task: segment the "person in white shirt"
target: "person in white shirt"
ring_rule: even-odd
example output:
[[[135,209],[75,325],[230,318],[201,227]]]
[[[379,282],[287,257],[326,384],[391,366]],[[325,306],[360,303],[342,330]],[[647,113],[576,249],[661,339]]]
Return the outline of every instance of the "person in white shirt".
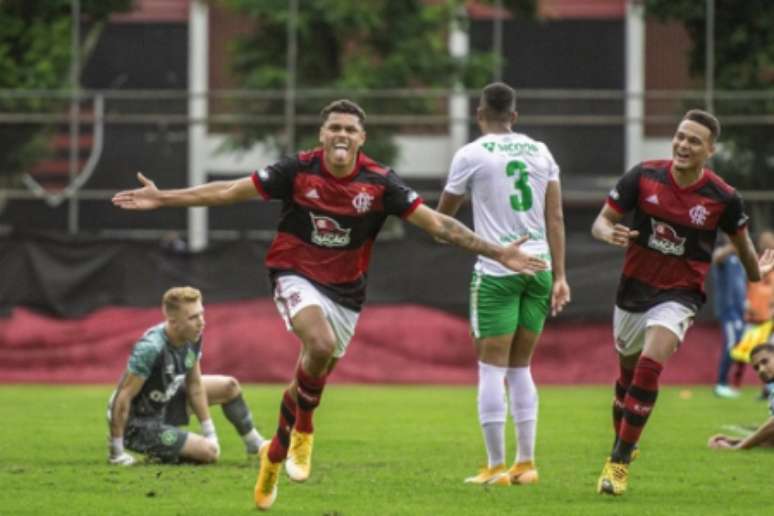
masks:
[[[538,403],[537,390],[530,371],[530,361],[549,312],[558,313],[570,299],[570,290],[565,275],[565,237],[558,166],[546,145],[511,129],[517,119],[515,90],[499,81],[484,88],[477,112],[477,120],[483,136],[457,150],[453,159],[447,183],[436,210],[447,215],[456,215],[468,192],[471,198],[475,232],[485,240],[502,245],[513,242],[523,242],[521,250],[550,263],[550,270],[528,273],[515,274],[489,258],[479,256],[473,272],[470,298],[470,321],[479,361],[478,411],[489,462],[477,475],[465,479],[466,483],[503,485],[536,483],[538,479],[534,456]],[[510,468],[506,467],[504,432],[508,401],[516,429],[518,446],[515,464]]]

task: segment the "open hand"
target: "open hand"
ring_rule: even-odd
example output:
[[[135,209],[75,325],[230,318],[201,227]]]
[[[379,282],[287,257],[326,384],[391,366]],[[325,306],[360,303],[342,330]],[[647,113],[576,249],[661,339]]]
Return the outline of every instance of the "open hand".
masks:
[[[123,209],[134,210],[150,210],[158,208],[161,206],[160,194],[158,189],[153,181],[146,178],[141,172],[137,172],[137,180],[144,186],[133,190],[127,190],[116,193],[111,200],[113,204]]]
[[[537,258],[523,252],[520,248],[523,243],[527,241],[528,237],[524,236],[505,247],[503,253],[498,261],[515,272],[525,274],[532,276],[537,272],[542,271],[547,269],[548,265],[544,260]]]
[[[774,267],[774,249],[766,249],[760,257],[758,263],[761,276],[768,274]]]

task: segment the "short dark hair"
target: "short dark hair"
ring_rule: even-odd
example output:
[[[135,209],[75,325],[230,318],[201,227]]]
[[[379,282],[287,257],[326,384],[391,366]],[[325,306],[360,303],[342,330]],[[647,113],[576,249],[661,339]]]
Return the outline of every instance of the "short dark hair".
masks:
[[[759,345],[754,346],[750,352],[750,358],[752,361],[752,357],[758,353],[765,351],[772,353],[774,353],[774,344],[766,342],[768,343],[757,344]]]
[[[710,130],[711,136],[713,141],[717,140],[721,133],[721,126],[719,120],[709,112],[697,109],[690,110],[684,115],[683,120],[689,120],[704,126]]]
[[[340,99],[332,102],[325,106],[321,111],[321,119],[323,124],[327,121],[328,117],[331,113],[341,113],[356,115],[361,125],[364,128],[366,116],[365,112],[359,105],[352,101],[347,99]]]
[[[508,120],[511,114],[516,108],[516,91],[508,85],[502,82],[496,82],[488,85],[483,89],[481,99],[480,106],[484,113],[485,118],[499,120]]]

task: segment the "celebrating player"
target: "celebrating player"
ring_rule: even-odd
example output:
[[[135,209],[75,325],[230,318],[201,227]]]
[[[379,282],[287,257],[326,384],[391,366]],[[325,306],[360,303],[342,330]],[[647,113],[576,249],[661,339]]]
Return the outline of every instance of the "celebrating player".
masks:
[[[205,324],[201,293],[193,287],[178,287],[167,290],[161,304],[166,321],[147,330],[134,346],[126,370],[110,400],[108,414],[110,429],[109,460],[111,464],[131,465],[135,460],[123,447],[164,462],[174,463],[181,460],[202,463],[216,462],[220,452],[218,439],[207,405],[222,405],[223,414],[233,425],[246,444],[247,454],[257,454],[263,440],[254,427],[251,415],[242,397],[239,383],[232,376],[202,375],[199,361],[202,351],[202,334]],[[193,410],[201,424],[202,436],[177,428],[188,424],[188,405]]]
[[[614,338],[620,366],[620,375],[615,385],[613,421],[616,436],[611,453],[598,480],[597,489],[599,493],[622,495],[627,488],[629,467],[633,452],[657,398],[659,377],[666,361],[677,350],[705,297],[703,286],[711,261],[711,254],[718,230],[727,232],[750,281],[758,281],[774,264],[774,254],[767,250],[759,260],[747,231],[748,216],[744,213],[741,196],[704,164],[715,151],[715,143],[720,133],[720,124],[714,116],[702,110],[691,110],[684,115],[672,139],[672,160],[642,162],[622,176],[593,224],[592,235],[598,239],[627,250],[614,309]],[[624,213],[633,212],[632,227],[622,224]]]
[[[503,83],[493,83],[484,88],[477,112],[477,120],[483,136],[463,147],[455,154],[446,186],[438,205],[437,211],[454,216],[469,190],[471,195],[476,233],[488,241],[506,243],[530,236],[521,249],[551,263],[551,271],[542,271],[535,274],[517,274],[488,258],[480,256],[475,266],[471,283],[470,319],[479,361],[478,412],[489,464],[476,475],[464,481],[476,484],[531,484],[539,480],[534,460],[538,403],[538,395],[530,370],[530,361],[549,310],[556,315],[570,299],[570,291],[565,278],[564,255],[564,229],[558,167],[546,145],[511,130],[517,118],[514,89]],[[516,461],[509,470],[505,464],[505,442],[504,431],[507,409],[506,385],[518,441]]]
[[[309,476],[314,433],[313,412],[319,404],[327,379],[337,360],[343,356],[351,339],[365,297],[366,273],[374,240],[388,215],[400,216],[434,236],[496,261],[515,271],[532,273],[545,269],[545,262],[522,251],[523,238],[507,246],[486,242],[462,224],[423,205],[421,198],[400,179],[395,172],[371,160],[360,150],[366,140],[365,113],[356,103],[340,99],[328,105],[321,111],[322,123],[319,133],[320,148],[283,159],[247,177],[231,181],[220,181],[178,190],[158,190],[152,181],[138,173],[143,188],[117,193],[113,199],[114,204],[124,209],[151,209],[176,206],[213,206],[245,201],[257,196],[283,201],[283,208],[277,234],[267,254],[266,265],[273,284],[277,308],[288,326],[301,340],[302,346],[294,377],[282,398],[277,431],[270,444],[261,449],[261,464],[254,492],[256,505],[267,510],[276,500],[279,469],[287,456],[286,470],[291,479],[302,482]]]

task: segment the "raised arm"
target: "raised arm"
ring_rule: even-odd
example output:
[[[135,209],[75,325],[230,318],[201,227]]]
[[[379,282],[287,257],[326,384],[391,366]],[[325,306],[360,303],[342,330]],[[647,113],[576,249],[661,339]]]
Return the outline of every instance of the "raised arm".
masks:
[[[557,315],[570,300],[571,296],[569,286],[566,279],[565,266],[565,231],[562,206],[561,187],[559,181],[549,181],[546,193],[545,213],[548,243],[552,261],[553,283],[551,302],[552,315]]]
[[[505,247],[487,242],[481,238],[463,224],[453,218],[438,212],[424,205],[420,205],[407,219],[410,222],[435,237],[474,253],[496,260],[512,270],[520,273],[531,274],[547,268],[547,264],[542,260],[533,257],[521,251],[519,247],[526,241],[525,237]]]
[[[123,380],[117,390],[110,412],[110,434],[109,459],[112,464],[125,465],[131,465],[135,460],[124,451],[124,445],[123,441],[125,428],[128,419],[131,403],[134,398],[140,391],[145,382],[144,378],[127,372]]]
[[[137,178],[143,186],[137,189],[118,192],[112,199],[113,204],[123,209],[134,210],[150,210],[165,207],[213,206],[232,204],[248,200],[259,195],[250,177],[227,181],[216,181],[182,189],[159,190],[153,181],[138,172]]]
[[[608,243],[612,245],[624,248],[628,247],[630,241],[638,236],[639,232],[619,223],[623,220],[623,215],[612,208],[609,205],[605,204],[592,225],[591,234],[597,239]]]
[[[762,277],[774,268],[774,251],[770,249],[765,250],[759,258],[756,252],[753,244],[746,229],[741,230],[729,237],[733,245],[750,281],[755,282],[760,281]]]

